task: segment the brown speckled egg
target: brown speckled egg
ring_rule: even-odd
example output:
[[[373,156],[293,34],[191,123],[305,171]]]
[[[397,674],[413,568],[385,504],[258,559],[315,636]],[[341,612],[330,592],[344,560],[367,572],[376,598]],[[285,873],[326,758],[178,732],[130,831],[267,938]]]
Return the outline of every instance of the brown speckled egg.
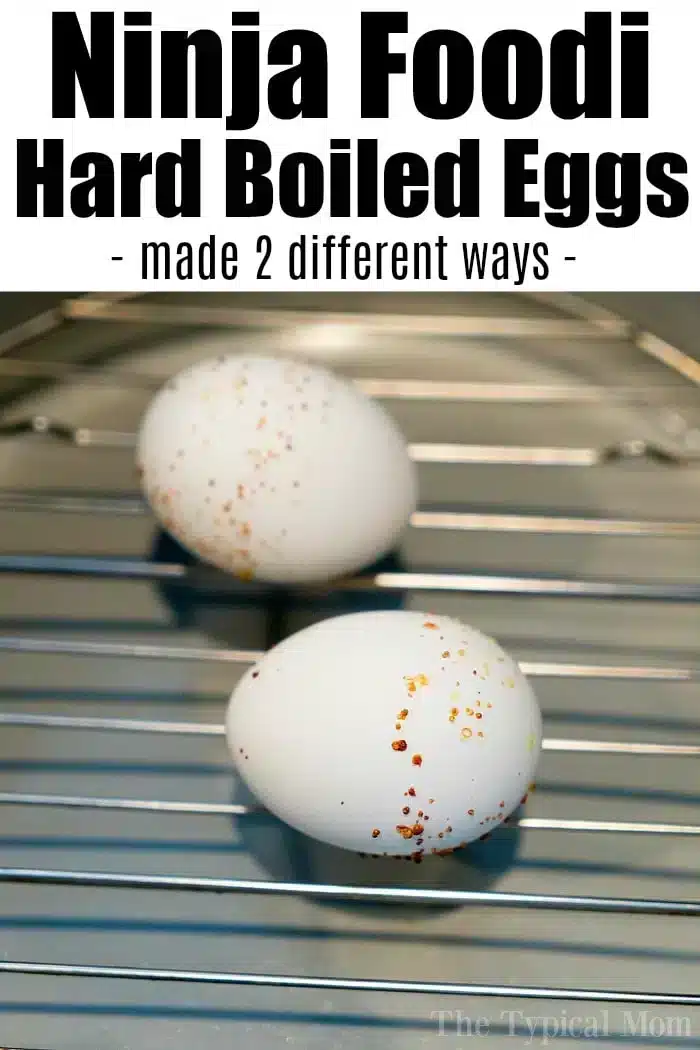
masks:
[[[541,719],[537,700],[515,661],[493,640],[455,619],[409,611],[359,613],[329,619],[297,633],[270,650],[242,679],[231,698],[227,718],[227,739],[237,770],[262,804],[290,825],[318,840],[359,852],[440,855],[476,839],[498,826],[517,808],[532,781],[541,748]],[[404,715],[399,736],[396,730],[397,709]],[[475,717],[481,703],[482,718]]]
[[[186,548],[209,563],[240,576],[274,582],[319,582],[359,570],[391,549],[416,506],[416,479],[403,436],[386,412],[351,383],[321,368],[285,359],[232,355],[195,364],[170,381],[153,399],[141,424],[136,463],[145,495],[160,522]]]

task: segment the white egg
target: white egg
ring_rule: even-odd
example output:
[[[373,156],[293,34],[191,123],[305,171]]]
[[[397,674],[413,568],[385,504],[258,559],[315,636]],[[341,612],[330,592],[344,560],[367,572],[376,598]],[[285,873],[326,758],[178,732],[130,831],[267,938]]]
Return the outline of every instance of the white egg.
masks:
[[[227,738],[237,771],[260,802],[283,821],[314,838],[350,850],[375,854],[423,856],[453,850],[492,831],[523,802],[534,773],[541,745],[541,719],[537,700],[515,661],[493,640],[455,619],[409,611],[359,613],[329,619],[291,636],[269,651],[242,679],[231,697],[227,718]]]
[[[231,355],[199,363],[174,378],[156,395],[145,414],[139,434],[137,464],[145,494],[161,523],[182,545],[206,561],[240,576],[275,582],[317,582],[365,568],[391,548],[407,523],[416,503],[416,475],[402,435],[388,414],[354,385],[317,366],[284,359]]]

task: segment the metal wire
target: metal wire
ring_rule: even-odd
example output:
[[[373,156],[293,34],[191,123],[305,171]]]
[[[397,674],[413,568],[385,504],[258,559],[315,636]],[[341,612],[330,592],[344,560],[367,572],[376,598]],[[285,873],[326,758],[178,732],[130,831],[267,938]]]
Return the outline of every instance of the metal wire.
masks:
[[[211,803],[77,796],[45,795],[15,792],[0,793],[0,805],[19,806],[36,806],[46,808],[169,813],[216,817],[221,816],[247,816],[265,811],[260,807],[237,804]],[[670,835],[694,838],[700,836],[700,825],[619,821],[592,821],[534,818],[509,818],[505,825],[509,829],[525,829],[543,831],[629,834],[642,835]]]
[[[645,900],[618,898],[434,889],[426,888],[369,886],[214,878],[209,877],[171,876],[83,871],[67,871],[5,867],[0,869],[0,882],[157,890],[301,897],[339,900],[446,905],[478,904],[482,906],[547,910],[567,910],[596,913],[629,914],[700,917],[700,902],[690,901]]]
[[[646,402],[652,396],[658,397],[659,387],[600,387],[583,385],[515,383],[509,382],[468,382],[456,380],[392,379],[366,377],[352,379],[353,383],[367,395],[383,400],[529,404],[594,404],[615,402],[634,405]],[[13,378],[62,380],[78,385],[142,390],[151,394],[168,379],[165,374],[119,369],[86,367],[59,361],[0,357],[0,377]],[[660,387],[677,396],[683,393],[675,383]]]
[[[599,448],[439,443],[411,443],[407,445],[408,456],[416,463],[439,465],[467,465],[590,468],[626,460],[646,459],[657,464],[672,466],[693,466],[700,462],[700,457],[687,450],[682,453],[656,443],[634,439]],[[136,448],[138,437],[136,432],[99,429],[72,425],[43,416],[15,419],[0,423],[0,438],[15,438],[31,435],[58,442],[80,449]]]
[[[72,656],[174,660],[219,662],[249,665],[258,661],[263,655],[263,650],[243,650],[136,643],[123,643],[5,635],[0,635],[0,651],[23,653],[63,654]],[[691,667],[686,668],[604,665],[527,661],[521,661],[519,666],[526,676],[537,678],[577,678],[597,680],[614,680],[688,682],[700,679],[700,669]]]
[[[392,591],[456,592],[511,596],[607,599],[662,602],[700,602],[700,583],[682,583],[636,582],[587,578],[571,579],[537,576],[453,573],[407,572],[383,572],[372,576],[348,578],[330,586],[322,593]],[[199,579],[217,590],[243,592],[237,582],[227,576],[218,576],[205,568],[189,568],[183,564],[154,562],[141,559],[30,554],[0,555],[0,572],[11,573],[62,575],[128,579],[177,580]],[[312,596],[319,589],[307,588],[298,592]]]
[[[436,337],[506,339],[580,339],[584,341],[627,341],[634,333],[634,327],[628,322],[616,319],[580,322],[575,320],[543,317],[475,317],[443,314],[421,315],[416,314],[356,313],[227,308],[155,304],[151,302],[115,301],[93,297],[88,302],[84,299],[66,300],[63,304],[63,314],[67,319],[163,325],[177,327],[228,328],[269,331],[292,330],[311,326],[322,331],[328,327],[360,330],[364,333]]]
[[[585,320],[327,313],[160,305],[123,296],[96,296],[68,301],[0,336],[0,376],[153,389],[162,378],[117,370],[101,371],[48,361],[12,359],[6,355],[74,320],[276,330],[311,324],[320,330],[339,324],[371,333],[485,339],[575,339],[621,343],[632,340],[638,349],[692,383],[700,383],[700,367],[683,353],[615,318],[599,316]],[[14,867],[2,867],[0,884],[254,895],[273,897],[488,907],[626,915],[700,918],[700,901],[691,901],[386,887]],[[14,961],[0,959],[0,974],[299,989],[699,1007],[700,996],[671,993],[358,978]],[[700,584],[550,577],[503,571],[496,573],[387,572],[341,582],[336,589],[363,592],[383,590],[667,602],[700,602]],[[649,537],[698,540],[700,522],[564,514],[503,512],[500,508],[421,508],[410,521],[413,529],[582,536]],[[562,448],[503,445],[415,443],[409,447],[412,458],[419,464],[607,468],[631,458],[673,468],[694,464],[693,458],[641,440],[600,448]],[[541,404],[617,402],[639,405],[653,394],[642,388],[597,389],[585,386],[371,379],[356,380],[365,393],[390,400]],[[140,559],[43,554],[0,554],[0,572],[123,580],[158,580],[225,591],[242,587],[209,570]],[[225,663],[248,666],[262,657],[260,651],[0,634],[0,653]],[[244,819],[265,814],[261,807],[235,803],[1,791],[0,805]],[[0,712],[0,727],[53,731],[85,731],[222,738],[223,725],[186,721]],[[146,512],[142,500],[136,496],[0,491],[0,510],[133,517]],[[635,682],[686,683],[700,680],[700,668],[523,661],[520,668],[530,677]],[[700,825],[660,821],[612,821],[515,816],[502,830],[698,838]],[[136,436],[130,432],[79,427],[41,416],[0,423],[0,437],[53,439],[78,449],[133,448]],[[546,738],[542,746],[549,753],[698,759],[700,745]],[[687,397],[688,389],[673,387],[676,397]]]
[[[509,985],[504,986],[394,980],[375,980],[363,978],[332,978],[266,974],[236,973],[97,966],[0,962],[0,973],[30,974],[59,977],[109,978],[127,980],[141,980],[192,984],[227,985],[346,991],[440,995],[514,999],[552,999],[565,1001],[687,1006],[700,1006],[700,995],[687,995],[570,989]]]
[[[69,730],[88,730],[173,735],[225,737],[225,726],[202,723],[54,715],[38,715],[7,712],[0,714],[0,725],[11,727],[26,727]],[[664,757],[700,757],[700,745],[653,744],[649,743],[618,742],[545,738],[542,742],[542,750],[563,753],[609,754]]]
[[[516,532],[541,534],[592,535],[630,537],[661,537],[679,539],[700,539],[700,521],[669,521],[577,516],[555,514],[470,512],[427,508],[416,512],[410,517],[409,526],[418,529],[458,531]],[[0,510],[14,512],[33,512],[136,517],[148,514],[148,507],[139,496],[86,496],[79,493],[0,491]]]

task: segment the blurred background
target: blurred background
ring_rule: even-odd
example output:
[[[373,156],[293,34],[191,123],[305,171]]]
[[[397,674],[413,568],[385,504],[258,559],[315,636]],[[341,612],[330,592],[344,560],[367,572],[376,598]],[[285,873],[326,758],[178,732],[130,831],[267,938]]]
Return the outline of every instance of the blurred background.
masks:
[[[648,1009],[664,1023],[631,1033],[624,1013],[640,1014],[636,1004],[584,1003],[342,987],[351,978],[697,995],[698,919],[619,910],[613,915],[453,902],[352,904],[339,895],[244,893],[239,880],[289,880],[297,883],[697,901],[700,839],[698,647],[700,616],[700,296],[694,295],[89,295],[0,295],[0,1039],[5,1046],[57,1050],[217,1050],[234,1046],[404,1050],[441,1045],[436,1010],[490,1019],[489,1049],[531,1040],[525,1017],[587,1016],[598,1020],[600,1043],[700,1047],[700,1009],[662,1004]],[[311,621],[349,608],[402,607],[452,614],[495,636],[521,660],[542,703],[548,747],[522,821],[456,856],[412,867],[368,860],[313,844],[259,812],[231,773],[221,729],[225,702],[255,652]],[[421,503],[402,544],[380,567],[387,583],[357,595],[249,591],[214,573],[199,574],[183,550],[158,530],[141,502],[133,462],[134,435],[149,397],[165,379],[195,359],[235,350],[299,354],[334,368],[380,399],[405,431],[419,471]],[[337,988],[214,986],[195,979],[200,972],[337,977]],[[193,979],[180,984],[106,975],[99,967],[188,970]],[[160,876],[160,888],[88,886],[90,872]],[[225,894],[176,887],[172,877],[234,880]],[[67,975],[2,972],[2,962],[69,967]],[[463,1045],[449,1017],[445,1034]]]

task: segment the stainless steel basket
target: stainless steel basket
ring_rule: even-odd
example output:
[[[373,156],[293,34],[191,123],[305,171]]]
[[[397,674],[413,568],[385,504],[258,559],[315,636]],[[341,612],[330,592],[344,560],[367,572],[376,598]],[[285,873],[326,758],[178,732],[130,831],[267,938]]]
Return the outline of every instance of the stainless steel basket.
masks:
[[[700,1048],[700,827],[698,653],[700,634],[700,367],[694,358],[630,322],[569,297],[489,296],[198,295],[1,297],[0,548],[0,1046],[30,1050],[272,1050],[289,1045],[311,1050],[460,1046],[476,1034],[491,1048],[564,1039]],[[225,701],[254,652],[311,620],[363,604],[451,612],[500,638],[532,676],[545,713],[546,742],[536,790],[517,821],[462,854],[417,866],[365,859],[313,844],[258,810],[231,773],[221,729]],[[152,389],[176,369],[223,346],[300,353],[331,364],[383,400],[404,428],[420,470],[421,503],[400,553],[366,578],[364,587],[324,595],[247,593],[192,564],[156,530],[136,491],[132,459],[133,434]]]

